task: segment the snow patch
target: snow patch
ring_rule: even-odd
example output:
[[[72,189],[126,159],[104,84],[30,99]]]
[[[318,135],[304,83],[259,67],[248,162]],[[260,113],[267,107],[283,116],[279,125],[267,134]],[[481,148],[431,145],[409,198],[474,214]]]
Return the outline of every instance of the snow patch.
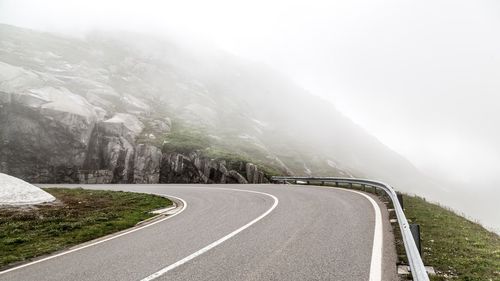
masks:
[[[0,205],[29,205],[55,201],[55,197],[35,186],[15,177],[10,176],[6,174],[0,173]]]

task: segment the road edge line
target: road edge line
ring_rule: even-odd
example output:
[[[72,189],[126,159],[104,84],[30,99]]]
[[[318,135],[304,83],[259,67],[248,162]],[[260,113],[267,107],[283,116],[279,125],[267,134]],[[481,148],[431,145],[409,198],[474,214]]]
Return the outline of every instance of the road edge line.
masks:
[[[374,210],[375,216],[375,222],[373,238],[372,255],[370,265],[370,272],[369,281],[382,281],[382,262],[383,240],[383,230],[381,210],[379,205],[373,198],[366,194],[362,192],[355,190],[340,188],[336,187],[322,186],[314,186],[317,187],[345,191],[361,195],[367,199],[371,203]]]
[[[137,225],[128,230],[126,230],[113,234],[109,234],[112,236],[103,239],[103,237],[95,239],[98,241],[91,242],[92,240],[88,242],[84,242],[83,244],[57,254],[51,255],[47,257],[24,264],[10,268],[0,272],[0,276],[1,275],[20,269],[49,260],[69,254],[78,251],[112,240],[129,234],[146,228],[152,226],[169,219],[174,217],[183,212],[187,207],[187,202],[181,198],[175,196],[155,194],[166,198],[173,198],[182,202],[182,206],[180,210],[173,214],[166,217],[162,219],[151,222],[144,225]]]
[[[368,195],[358,191],[346,189],[339,189],[359,194],[365,197],[372,205],[374,210],[375,216],[375,224],[374,228],[373,241],[372,254],[370,266],[370,274],[369,281],[382,281],[382,262],[383,240],[383,233],[381,209],[377,202],[373,198]]]

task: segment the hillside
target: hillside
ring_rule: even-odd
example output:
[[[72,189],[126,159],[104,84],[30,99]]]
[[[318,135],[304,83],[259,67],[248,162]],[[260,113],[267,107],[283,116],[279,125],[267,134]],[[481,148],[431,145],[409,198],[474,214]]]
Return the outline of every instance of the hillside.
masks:
[[[336,110],[333,105],[310,94],[271,69],[209,48],[192,48],[166,40],[133,33],[91,33],[84,39],[77,39],[4,25],[0,25],[0,142],[0,171],[33,182],[135,182],[140,183],[178,182],[266,182],[269,175],[280,174],[346,176],[369,177],[387,181],[404,191],[426,195],[434,187],[408,161],[382,144]]]

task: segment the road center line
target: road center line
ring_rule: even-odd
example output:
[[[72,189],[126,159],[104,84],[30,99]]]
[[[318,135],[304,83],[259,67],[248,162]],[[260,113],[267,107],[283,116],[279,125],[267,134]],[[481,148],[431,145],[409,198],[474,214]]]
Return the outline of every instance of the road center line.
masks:
[[[225,236],[182,259],[160,270],[141,280],[142,281],[150,281],[155,279],[163,275],[181,265],[197,257],[210,250],[236,235],[249,227],[264,218],[276,208],[279,202],[278,198],[273,195],[267,193],[255,191],[239,189],[217,188],[217,190],[227,190],[245,192],[258,194],[265,195],[271,197],[274,201],[272,207],[258,217],[248,223]]]
[[[166,217],[160,220],[135,228],[110,237],[105,239],[99,240],[95,242],[79,247],[53,255],[47,257],[42,259],[31,262],[15,267],[5,270],[0,272],[0,275],[16,270],[36,264],[62,256],[81,250],[115,239],[123,236],[143,229],[155,225],[173,217],[181,213],[185,210],[187,206],[187,202],[184,200],[175,196],[165,195],[159,195],[164,196],[168,198],[173,198],[178,200],[182,202],[183,206],[181,210],[172,215]]]

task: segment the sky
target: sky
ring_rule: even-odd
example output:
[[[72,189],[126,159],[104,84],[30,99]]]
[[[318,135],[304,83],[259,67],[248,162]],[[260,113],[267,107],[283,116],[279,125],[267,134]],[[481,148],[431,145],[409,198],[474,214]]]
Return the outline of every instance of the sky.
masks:
[[[245,58],[264,63],[287,75],[312,94],[324,97],[350,118],[391,148],[407,158],[425,173],[438,179],[462,185],[476,183],[489,188],[500,180],[500,0],[385,1],[335,1],[293,0],[279,1],[264,0],[244,1],[229,0],[135,1],[94,0],[80,1],[50,0],[40,1],[0,0],[0,22],[31,28],[80,36],[93,29],[142,31],[150,33],[172,36],[193,44],[204,42]]]

